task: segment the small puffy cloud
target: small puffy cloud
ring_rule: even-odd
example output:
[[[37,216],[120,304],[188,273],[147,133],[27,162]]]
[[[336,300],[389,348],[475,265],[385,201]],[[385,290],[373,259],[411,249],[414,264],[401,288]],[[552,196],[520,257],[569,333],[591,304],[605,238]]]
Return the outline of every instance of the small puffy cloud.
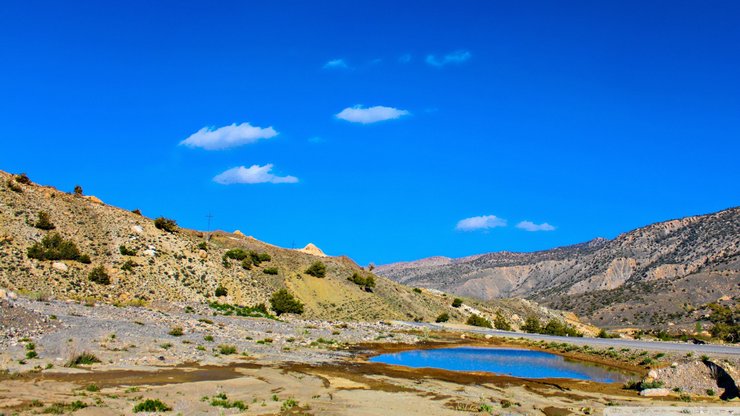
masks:
[[[329,61],[324,64],[323,68],[326,69],[348,69],[349,67],[347,63],[344,59],[338,58],[340,59],[334,59]]]
[[[270,183],[276,184],[281,183],[298,183],[298,178],[291,176],[278,176],[272,173],[273,164],[267,164],[263,166],[253,165],[248,168],[241,166],[230,169],[214,177],[213,181],[217,183],[225,185],[236,184],[247,184]]]
[[[360,105],[346,108],[334,116],[337,118],[351,122],[356,123],[368,124],[386,120],[397,119],[403,116],[410,114],[408,111],[384,106],[377,106],[365,108]]]
[[[399,62],[405,64],[411,62],[412,58],[413,57],[409,54],[403,54],[405,55],[401,55],[398,60]]]
[[[464,62],[469,60],[472,56],[470,52],[464,50],[460,50],[447,54],[440,58],[434,55],[427,55],[426,59],[426,63],[433,66],[440,67],[450,64],[460,64]]]
[[[468,231],[485,230],[498,227],[505,227],[507,224],[507,220],[499,218],[494,215],[487,215],[485,216],[479,216],[462,219],[457,223],[456,230],[461,231]]]
[[[545,222],[541,224],[536,224],[530,221],[520,221],[516,226],[517,228],[525,230],[530,232],[541,231],[551,231],[555,230],[555,227]]]
[[[279,133],[271,127],[264,128],[252,126],[249,122],[238,124],[233,124],[215,129],[212,127],[204,127],[181,142],[180,145],[184,145],[192,148],[202,148],[208,150],[220,150],[238,146],[255,142],[261,139],[268,139],[275,136]]]

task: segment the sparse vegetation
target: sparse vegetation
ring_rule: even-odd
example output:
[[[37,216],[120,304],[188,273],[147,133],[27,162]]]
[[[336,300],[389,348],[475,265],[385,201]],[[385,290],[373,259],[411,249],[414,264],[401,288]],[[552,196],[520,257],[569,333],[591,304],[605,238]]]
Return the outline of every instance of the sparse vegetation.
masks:
[[[170,331],[168,333],[169,335],[178,337],[183,335],[184,333],[183,328],[179,326],[174,326],[176,327],[172,327]]]
[[[223,297],[228,295],[228,292],[226,288],[220,285],[216,288],[214,295],[217,297]]]
[[[36,243],[27,249],[27,254],[29,258],[40,260],[76,260],[84,263],[89,262],[89,257],[81,254],[75,243],[69,240],[65,240],[59,233],[53,233],[43,237],[40,243]]]
[[[220,407],[228,409],[235,408],[239,410],[244,411],[248,409],[248,406],[242,401],[229,401],[227,395],[224,393],[219,393],[211,399],[210,404],[215,407]]]
[[[32,182],[25,172],[20,174],[14,176],[14,178],[15,182],[26,185],[30,185],[33,183]]]
[[[373,275],[369,274],[363,274],[356,272],[354,272],[351,277],[348,278],[348,280],[357,285],[362,287],[367,290],[374,288],[376,284],[375,280]]]
[[[224,258],[226,258],[236,260],[243,260],[248,257],[248,253],[244,250],[239,248],[234,248],[236,249],[231,249],[225,252],[224,254]]]
[[[501,312],[502,311],[497,311],[494,320],[494,327],[497,329],[502,330],[509,331],[513,328],[512,327],[509,321],[505,318]]]
[[[101,362],[99,358],[93,354],[88,352],[84,352],[72,358],[72,359],[67,362],[66,367],[76,367],[82,365],[90,365]]]
[[[231,355],[236,353],[237,351],[236,346],[232,345],[224,344],[218,346],[218,350],[220,354],[225,355]]]
[[[270,301],[272,309],[278,316],[284,313],[303,314],[304,307],[302,303],[296,299],[285,289],[281,289],[271,295]]]
[[[435,320],[435,322],[440,323],[446,322],[449,321],[449,314],[445,312],[444,312],[438,316]]]
[[[128,256],[135,256],[137,253],[137,251],[133,249],[131,249],[124,245],[120,245],[119,247],[119,251],[121,255]]]
[[[32,225],[36,228],[43,230],[52,230],[56,228],[56,227],[52,222],[48,213],[44,211],[40,211],[37,215],[37,221]]]
[[[133,413],[148,412],[165,412],[173,410],[167,405],[158,399],[148,399],[135,405],[133,409]]]
[[[474,314],[467,319],[466,324],[468,325],[481,327],[492,328],[492,325],[490,321],[478,315]]]
[[[319,261],[314,261],[305,271],[306,274],[319,278],[324,278],[326,275],[326,266],[323,262]]]
[[[73,191],[75,196],[82,196],[83,194],[83,189],[80,185],[76,185]]]
[[[463,304],[463,300],[459,298],[455,298],[452,303],[451,306],[455,308],[459,308]]]
[[[133,270],[133,268],[137,266],[137,265],[134,261],[129,259],[124,262],[121,267],[121,270],[129,272]]]
[[[224,315],[229,316],[233,315],[245,317],[257,317],[272,318],[264,304],[257,304],[251,307],[226,304],[222,304],[217,302],[210,302],[209,306]]]
[[[105,266],[100,265],[95,267],[89,272],[88,277],[89,280],[97,284],[106,285],[110,284],[110,278],[104,267]]]
[[[176,221],[174,220],[163,217],[159,217],[154,220],[154,224],[156,228],[164,231],[169,233],[173,233],[177,232],[178,228]]]
[[[280,272],[279,271],[277,268],[273,267],[269,267],[262,270],[264,274],[272,275],[276,275]]]
[[[416,294],[421,294],[422,292],[422,290],[420,288],[416,287],[417,288],[413,288],[413,292],[418,293]]]

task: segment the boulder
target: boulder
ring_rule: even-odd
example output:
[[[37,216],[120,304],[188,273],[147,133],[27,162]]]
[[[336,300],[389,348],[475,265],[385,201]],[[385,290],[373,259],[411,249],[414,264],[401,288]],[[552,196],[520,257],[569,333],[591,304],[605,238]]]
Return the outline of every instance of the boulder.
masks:
[[[645,389],[639,392],[640,396],[647,397],[664,397],[670,395],[671,392],[672,391],[666,388],[652,388],[648,389]]]
[[[141,234],[143,233],[143,227],[139,225],[135,225],[131,227],[131,230],[136,233]]]
[[[207,251],[203,250],[199,250],[198,254],[199,258],[204,259],[205,259],[209,256],[208,255]]]
[[[61,262],[53,262],[52,264],[52,268],[53,268],[60,271],[65,272],[68,270],[68,266],[65,263]]]

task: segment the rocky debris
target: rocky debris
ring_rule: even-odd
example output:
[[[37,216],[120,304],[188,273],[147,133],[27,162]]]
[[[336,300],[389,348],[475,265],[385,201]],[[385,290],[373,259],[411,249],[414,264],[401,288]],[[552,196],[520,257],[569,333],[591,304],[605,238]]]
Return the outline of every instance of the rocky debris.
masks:
[[[27,309],[23,304],[25,303],[22,299],[14,302],[0,298],[0,346],[7,346],[23,338],[32,338],[41,334],[50,332],[58,328],[59,324],[54,320],[50,319],[48,315],[40,313]]]
[[[725,387],[718,385],[717,374],[713,374],[711,363],[699,360],[690,361],[690,362],[650,371],[654,374],[655,379],[664,382],[667,388],[680,388],[683,392],[700,395],[707,395],[708,390],[715,391],[718,397],[724,393]],[[736,373],[737,362],[733,363],[729,359],[716,362],[731,378],[731,373]]]
[[[69,268],[65,263],[61,262],[53,262],[52,264],[52,268],[64,272],[66,272]]]

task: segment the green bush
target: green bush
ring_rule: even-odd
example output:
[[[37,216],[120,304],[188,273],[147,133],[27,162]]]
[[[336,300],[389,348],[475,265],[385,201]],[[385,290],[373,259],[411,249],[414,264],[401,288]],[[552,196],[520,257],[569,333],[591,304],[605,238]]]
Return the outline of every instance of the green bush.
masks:
[[[421,294],[422,292],[422,290],[421,289],[417,287],[418,288],[413,288],[413,292],[418,293],[416,294]]]
[[[201,250],[208,251],[208,245],[206,241],[201,241],[197,246],[197,248]]]
[[[482,327],[492,328],[492,325],[490,321],[478,315],[473,314],[467,319],[466,324],[469,325],[473,326]]]
[[[218,349],[220,354],[225,355],[231,355],[236,353],[237,351],[236,346],[232,345],[228,345],[224,344],[225,345],[219,345]]]
[[[84,352],[74,357],[66,363],[66,367],[75,367],[81,365],[91,365],[95,363],[101,363],[100,359],[91,353]]]
[[[130,249],[124,245],[120,245],[119,247],[119,251],[121,255],[128,256],[134,256],[137,254],[136,250],[132,249]]]
[[[80,185],[76,185],[74,188],[74,195],[77,196],[82,196],[83,194],[83,189]]]
[[[34,227],[43,230],[52,230],[57,227],[51,222],[49,214],[47,212],[41,211],[38,215],[37,221],[34,223]]]
[[[306,274],[319,278],[322,278],[326,276],[326,268],[325,264],[320,261],[314,261],[305,271]]]
[[[278,316],[284,313],[302,314],[304,309],[303,303],[296,299],[285,289],[281,289],[271,295],[270,303],[273,310]]]
[[[579,332],[573,327],[555,319],[551,319],[539,332],[544,334],[560,336],[568,336],[579,337],[584,335]]]
[[[241,261],[247,258],[248,254],[245,250],[238,248],[234,248],[236,249],[231,249],[227,251],[224,255],[225,258]]]
[[[129,272],[133,270],[133,268],[137,266],[137,264],[133,261],[129,259],[124,262],[121,267],[121,270]]]
[[[158,399],[148,399],[135,405],[133,409],[133,413],[146,412],[163,412],[170,411],[173,409]]]
[[[453,301],[451,306],[457,308],[458,308],[463,305],[463,300],[459,298],[455,298]]]
[[[106,285],[110,284],[110,278],[105,269],[103,265],[99,265],[92,269],[88,275],[88,279],[93,282],[99,284]]]
[[[540,321],[537,317],[533,315],[529,315],[525,320],[525,324],[521,326],[521,330],[525,332],[532,333],[540,333],[542,326]]]
[[[449,314],[445,312],[441,314],[435,319],[435,322],[440,323],[446,322],[449,321]]]
[[[365,289],[369,289],[375,287],[376,283],[373,275],[370,274],[364,275],[355,271],[352,276],[347,279],[357,285],[364,287]]]
[[[168,333],[169,335],[178,337],[183,335],[184,333],[183,328],[179,326],[174,326],[176,327],[172,327],[170,331]]]
[[[241,263],[241,267],[246,270],[251,270],[252,266],[252,262],[250,258],[244,258]]]
[[[496,315],[494,319],[494,327],[497,329],[501,330],[510,331],[512,328],[510,323],[509,322],[503,315],[500,311],[497,311]]]
[[[220,285],[216,288],[215,293],[215,295],[216,297],[220,297],[227,296],[228,292],[226,288]]]
[[[39,260],[76,260],[84,263],[86,259],[89,263],[89,257],[82,255],[73,241],[63,239],[59,233],[53,233],[43,237],[40,243],[34,243],[27,251],[28,257]]]
[[[265,274],[272,275],[277,275],[279,271],[278,270],[278,269],[274,267],[271,267],[263,269],[263,273]]]
[[[178,228],[176,221],[174,220],[163,217],[159,217],[153,221],[156,228],[167,232],[172,233],[177,232]]]

